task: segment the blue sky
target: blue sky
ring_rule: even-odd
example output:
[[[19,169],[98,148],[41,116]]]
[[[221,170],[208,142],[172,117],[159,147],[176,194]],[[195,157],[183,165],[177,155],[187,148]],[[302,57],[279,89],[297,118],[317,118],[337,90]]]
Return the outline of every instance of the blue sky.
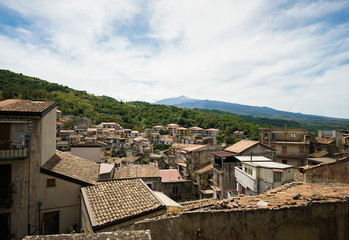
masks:
[[[44,0],[0,0],[0,68],[37,77],[98,95],[107,95],[123,101],[141,100],[151,102],[165,98],[183,95],[198,99],[207,99],[259,106],[266,106],[281,110],[336,117],[349,118],[348,104],[349,100],[349,1],[297,1],[275,0],[236,1],[226,0],[216,1],[198,0],[194,1],[182,0],[171,1],[113,0],[50,1]],[[329,59],[331,60],[317,78],[318,73]],[[344,38],[345,40],[334,56],[331,57]]]

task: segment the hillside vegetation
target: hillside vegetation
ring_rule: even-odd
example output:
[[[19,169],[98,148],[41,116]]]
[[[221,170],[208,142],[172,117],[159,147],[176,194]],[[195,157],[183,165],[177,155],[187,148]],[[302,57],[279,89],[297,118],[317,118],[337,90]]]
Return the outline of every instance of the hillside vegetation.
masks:
[[[290,127],[303,127],[304,125],[294,121],[271,119],[247,116],[242,116],[230,113],[214,110],[187,109],[173,106],[160,105],[143,102],[123,102],[107,96],[96,96],[85,91],[74,90],[66,86],[15,73],[7,70],[0,70],[0,99],[14,98],[19,99],[44,100],[51,100],[56,101],[58,107],[65,115],[68,114],[78,117],[87,116],[96,124],[105,121],[113,121],[119,123],[124,127],[141,131],[156,125],[166,125],[170,123],[176,123],[182,126],[187,127],[198,126],[204,128],[217,128],[223,131],[218,135],[218,140],[232,143],[236,141],[231,135],[235,130],[244,131],[246,136],[252,139],[258,139],[258,127],[284,127],[286,123]],[[333,128],[340,130],[348,129],[348,126],[329,126]],[[305,126],[310,130],[309,126]],[[322,125],[317,126],[322,128]]]

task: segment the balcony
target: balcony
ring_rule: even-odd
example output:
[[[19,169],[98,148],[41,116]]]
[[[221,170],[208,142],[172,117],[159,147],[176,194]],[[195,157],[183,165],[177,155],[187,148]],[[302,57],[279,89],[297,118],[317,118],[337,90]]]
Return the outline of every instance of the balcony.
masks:
[[[0,140],[0,160],[6,160],[25,159],[28,155],[28,142],[22,141],[16,141]]]
[[[242,169],[238,167],[235,167],[235,173],[236,181],[246,188],[248,188],[255,192],[258,192],[258,180],[253,178],[253,177],[242,171]]]

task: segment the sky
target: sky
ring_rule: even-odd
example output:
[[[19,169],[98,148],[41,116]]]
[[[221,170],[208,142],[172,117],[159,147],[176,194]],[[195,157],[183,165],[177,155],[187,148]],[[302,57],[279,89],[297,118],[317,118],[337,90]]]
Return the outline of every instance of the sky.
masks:
[[[98,95],[104,95],[125,101],[137,100],[150,102],[183,95],[191,98],[215,100],[257,106],[265,106],[281,110],[349,119],[349,1],[265,0],[242,1],[220,0],[177,0],[173,1],[151,0],[58,0],[0,0],[0,68],[47,80]]]

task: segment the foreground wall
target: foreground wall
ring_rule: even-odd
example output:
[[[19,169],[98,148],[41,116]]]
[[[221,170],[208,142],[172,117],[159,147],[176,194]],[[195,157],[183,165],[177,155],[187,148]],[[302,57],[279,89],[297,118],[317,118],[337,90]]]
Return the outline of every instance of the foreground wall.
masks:
[[[229,210],[213,211],[189,212],[184,213],[177,217],[148,221],[139,222],[132,226],[131,229],[138,230],[150,229],[152,237],[152,239],[219,239],[318,239],[349,239],[349,201],[337,203],[315,203],[311,205],[303,207],[294,207],[275,210],[264,209],[252,210],[243,210],[233,211]]]

